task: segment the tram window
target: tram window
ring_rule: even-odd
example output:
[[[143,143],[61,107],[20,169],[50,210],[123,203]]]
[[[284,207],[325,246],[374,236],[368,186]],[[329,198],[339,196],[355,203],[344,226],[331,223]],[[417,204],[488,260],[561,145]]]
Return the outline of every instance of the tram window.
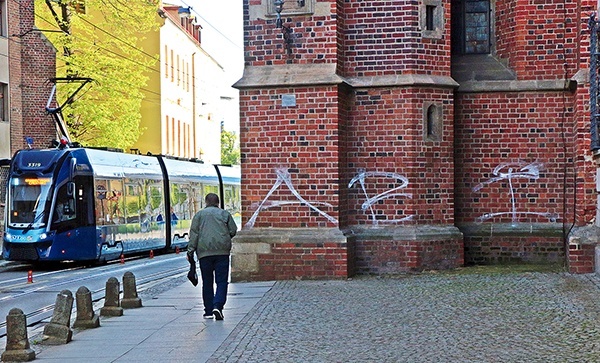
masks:
[[[69,197],[68,189],[69,183],[62,185],[58,190],[56,197],[55,209],[53,216],[53,222],[57,223],[74,220],[76,218],[75,197],[71,195]]]
[[[159,215],[162,220],[161,209],[164,204],[162,189],[159,182],[155,182],[157,183],[149,185],[149,193],[148,197],[150,202],[150,212],[155,221],[159,221],[158,219]]]
[[[202,186],[201,184],[193,184],[192,187],[192,196],[191,194],[192,201],[191,212],[193,217],[199,210],[203,209],[203,203],[204,202]]]
[[[173,183],[171,186],[171,194],[170,198],[171,206],[171,213],[173,219],[190,219],[189,213],[189,197],[191,193],[191,187],[187,184],[177,184]]]
[[[231,185],[227,185],[224,189],[224,201],[225,209],[229,211],[232,215],[239,214],[240,210],[239,209],[239,205],[238,201],[240,200],[239,189]]]
[[[216,185],[204,185],[204,190],[203,195],[205,196],[210,193],[215,193],[213,194],[219,195],[219,187]]]
[[[25,223],[34,223],[43,224],[44,218],[41,218],[52,197],[48,195],[51,184],[51,179],[47,178],[26,178],[24,179],[16,178],[11,180],[9,187],[9,224],[14,225]]]
[[[107,223],[119,224],[124,222],[123,203],[123,183],[119,180],[108,180],[108,190],[106,200],[108,209],[105,217]]]
[[[97,225],[102,225],[106,224],[106,217],[108,213],[107,206],[107,197],[108,187],[107,189],[108,181],[106,180],[97,180],[96,185],[95,201],[96,209],[96,221]]]
[[[127,192],[125,197],[126,213],[126,223],[136,223],[140,222],[140,216],[141,212],[140,205],[140,199],[142,194],[141,189],[141,185],[135,180],[130,179],[126,179],[126,190]]]

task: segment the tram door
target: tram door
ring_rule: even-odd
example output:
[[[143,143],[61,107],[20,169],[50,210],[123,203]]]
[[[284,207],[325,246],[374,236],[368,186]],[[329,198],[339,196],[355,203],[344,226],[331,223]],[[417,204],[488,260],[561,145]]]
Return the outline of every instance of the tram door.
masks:
[[[77,222],[78,226],[83,227],[95,226],[94,209],[94,205],[93,180],[92,176],[75,176],[74,180],[75,184],[75,195]]]
[[[94,225],[93,192],[92,176],[76,176],[73,182],[66,182],[58,187],[51,219],[51,229],[55,230],[58,235],[57,239],[69,239],[72,231],[76,232],[72,236],[76,236],[77,245],[73,246],[75,249],[72,253],[79,258],[90,259],[95,259],[97,255],[96,240],[96,235]]]

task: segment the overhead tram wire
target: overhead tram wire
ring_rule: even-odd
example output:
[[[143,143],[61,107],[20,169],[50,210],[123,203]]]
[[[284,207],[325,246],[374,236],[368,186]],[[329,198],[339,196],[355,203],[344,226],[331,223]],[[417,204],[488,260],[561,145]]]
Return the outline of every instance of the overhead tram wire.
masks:
[[[159,67],[163,66],[159,56],[152,55],[142,50],[120,38],[115,36],[109,32],[88,21],[88,20],[80,16],[80,19],[96,29],[124,44],[147,56],[153,60],[157,60]],[[170,72],[177,72],[175,67],[172,63],[169,68],[170,68]],[[194,76],[190,75],[191,79],[196,82],[201,81]],[[157,68],[156,72],[160,74],[160,70]],[[121,57],[125,57],[122,54]],[[81,39],[80,37],[76,39]],[[202,48],[201,46],[200,44],[200,48]],[[230,41],[232,40],[227,39]]]
[[[154,60],[158,61],[162,67],[160,56],[156,56],[148,53],[125,41],[107,31],[88,21],[87,19],[80,17],[80,19],[102,32],[111,37],[125,44],[130,47]],[[241,50],[244,50],[242,48],[222,33],[215,27],[207,21],[194,10],[194,14],[195,13],[214,29],[222,36],[230,42],[236,47]],[[172,63],[169,67],[171,72],[177,72],[175,67]],[[189,76],[196,82],[201,81],[194,76]],[[203,49],[200,43],[199,41],[199,48]]]
[[[78,37],[72,34],[69,35],[76,39],[93,44],[100,49],[106,51],[119,57],[144,67],[160,75],[160,68],[162,65],[160,61],[160,57],[154,56],[140,49],[99,27],[93,24],[86,19],[80,18],[85,22],[112,38],[113,38],[138,51],[154,60],[158,61],[159,65],[156,69],[143,64],[128,58],[125,56],[112,51],[108,49],[97,45],[91,41]],[[211,24],[203,17],[194,10],[192,9],[195,13],[220,34],[235,46],[241,49],[240,47]],[[34,12],[34,15],[52,26],[56,26],[54,23],[46,19],[40,15]],[[190,77],[193,81],[198,82],[198,78],[190,74]],[[146,89],[141,89],[159,96],[160,94]],[[19,5],[20,8],[24,6],[17,0],[12,0]],[[175,71],[174,64],[169,67],[171,72]]]
[[[183,0],[180,1],[189,8],[201,19],[208,25],[212,28],[224,38],[237,48],[243,51],[243,48],[228,37],[224,34],[216,27],[213,25],[208,21],[188,4]]]
[[[143,67],[148,69],[148,70],[156,72],[160,74],[159,70],[151,67],[132,59],[128,58],[127,57],[123,55],[101,46],[94,42],[71,34],[69,36],[74,38],[83,42],[88,42],[86,43],[92,44],[99,49],[103,50],[111,54],[112,54],[129,61]],[[42,20],[50,24],[52,24],[46,19],[39,15],[35,15],[38,17]]]
[[[144,65],[119,54],[111,51],[103,47],[96,45],[98,48],[106,51],[110,53],[118,56],[124,59],[142,66],[144,66],[150,70],[153,71],[160,73],[158,70]],[[154,91],[144,88],[138,88],[141,90],[159,97],[161,96],[160,94]],[[89,43],[93,43],[93,42],[70,35],[77,39],[88,42]],[[128,95],[120,91],[116,90],[116,91],[124,96]],[[48,22],[48,20],[43,18],[44,17],[40,17],[41,20]],[[124,83],[133,87],[134,86],[126,82]],[[154,102],[152,103],[159,104],[158,102]],[[98,72],[104,74],[106,77],[106,74],[101,72]],[[147,102],[151,102],[153,101],[149,101]]]

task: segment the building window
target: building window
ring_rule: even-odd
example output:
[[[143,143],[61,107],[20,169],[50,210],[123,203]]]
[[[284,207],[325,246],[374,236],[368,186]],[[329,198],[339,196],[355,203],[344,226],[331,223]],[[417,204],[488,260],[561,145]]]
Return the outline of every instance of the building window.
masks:
[[[8,85],[4,83],[0,83],[0,121],[5,121],[5,122],[9,121],[8,112]]]
[[[426,102],[424,105],[423,119],[424,123],[424,137],[425,141],[441,141],[442,125],[442,109],[440,105],[434,103]]]
[[[177,120],[176,128],[177,126],[176,133],[176,144],[175,142],[176,148],[176,156],[181,156],[182,152],[182,129],[181,120]]]
[[[7,16],[8,12],[7,11],[6,0],[0,0],[0,36],[6,37],[7,33]]]
[[[178,54],[176,58],[177,59],[176,63],[177,77],[177,84],[179,87],[181,79],[180,74],[180,58]]]
[[[172,48],[170,52],[171,74],[171,82],[175,81],[174,80],[174,51]]]
[[[176,124],[175,119],[173,116],[171,119],[171,144],[170,155],[175,155],[176,145],[176,133],[175,135],[176,129]]]
[[[165,131],[164,136],[166,143],[166,147],[165,151],[160,151],[169,154],[171,145],[171,133],[169,119],[169,118],[168,114],[165,118],[164,131]]]
[[[444,15],[443,13],[444,9],[441,0],[423,0],[423,1],[420,7],[420,24],[422,32],[422,36],[425,38],[430,38],[441,39],[443,35],[444,23]]]
[[[452,2],[452,49],[454,54],[486,54],[490,53],[491,47],[491,38],[492,21],[490,4],[490,0],[458,0]]]
[[[168,59],[169,51],[168,53],[168,48],[165,44],[164,50],[165,50],[164,56],[165,70],[165,78],[168,78],[169,72],[169,64]]]

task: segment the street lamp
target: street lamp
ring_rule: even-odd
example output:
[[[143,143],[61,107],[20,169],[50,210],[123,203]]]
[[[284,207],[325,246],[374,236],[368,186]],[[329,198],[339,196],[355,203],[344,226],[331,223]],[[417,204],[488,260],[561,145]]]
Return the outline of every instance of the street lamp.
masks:
[[[276,18],[275,25],[277,29],[282,29],[282,32],[285,43],[285,47],[289,56],[293,52],[291,48],[293,40],[291,34],[293,32],[291,28],[283,24],[282,20],[281,15],[285,1],[283,0],[274,0],[273,2],[274,8],[275,6]]]

